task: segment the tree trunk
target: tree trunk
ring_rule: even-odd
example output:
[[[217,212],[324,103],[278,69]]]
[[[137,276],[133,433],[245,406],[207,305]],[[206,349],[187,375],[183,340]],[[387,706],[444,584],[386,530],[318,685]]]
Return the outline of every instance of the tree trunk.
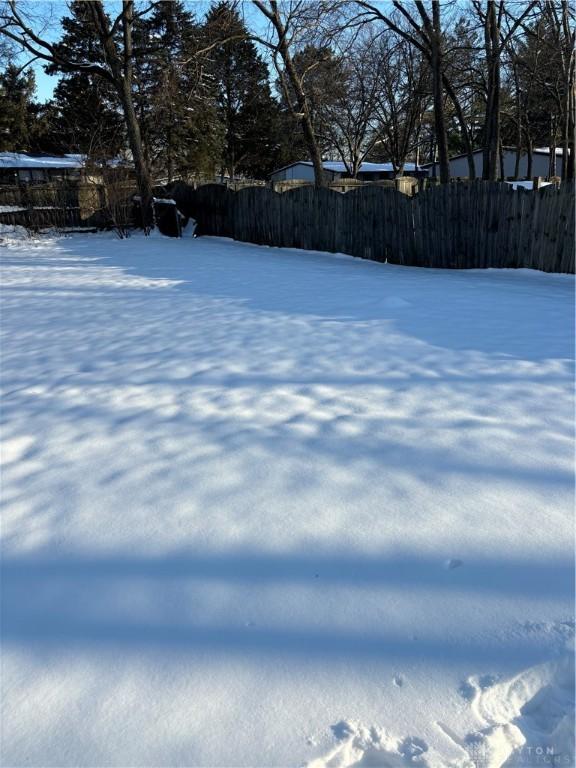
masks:
[[[549,150],[550,148],[549,160],[548,177],[555,177],[557,174],[556,151],[557,143],[557,137],[556,122],[554,116],[551,114],[550,123],[550,131]]]
[[[351,178],[356,179],[360,168],[361,163],[361,159],[359,155],[355,154],[352,159]]]
[[[438,173],[437,174],[438,167],[437,154],[436,147],[436,143],[434,137],[432,137],[431,140],[430,154],[431,162],[433,163],[432,168],[432,177],[436,180]]]
[[[126,125],[129,146],[133,157],[137,185],[141,200],[142,224],[145,230],[149,227],[152,221],[151,209],[152,203],[152,185],[148,162],[145,156],[140,128],[134,105],[132,93],[133,79],[133,63],[132,32],[134,8],[133,0],[122,0],[122,20],[123,50],[121,60],[118,52],[102,2],[91,2],[90,7],[97,32],[108,64],[112,73],[113,81],[121,103]]]
[[[572,64],[572,74],[570,80],[568,92],[567,147],[568,153],[567,158],[565,155],[563,161],[565,164],[564,178],[569,181],[573,181],[575,177],[575,117],[574,113],[576,108],[576,85],[574,81],[574,73]]]
[[[490,154],[490,179],[497,181],[500,177],[501,136],[500,101],[500,63],[498,54],[495,63],[495,72],[494,93],[492,123]]]
[[[295,94],[300,119],[302,126],[305,141],[314,170],[316,187],[326,187],[328,182],[324,170],[321,156],[310,115],[307,99],[303,89],[302,84],[295,67],[285,38],[285,31],[278,20],[277,32],[280,41],[278,49],[284,64],[285,70]]]
[[[561,4],[561,25],[563,41],[563,56],[566,93],[566,100],[562,140],[563,140],[563,157],[562,178],[567,181],[573,181],[575,177],[575,126],[576,92],[574,46],[575,35],[570,17],[569,3],[563,0]]]
[[[324,170],[321,155],[308,112],[307,111],[302,121],[304,136],[310,157],[313,164],[315,179],[315,187],[326,187],[328,183]]]
[[[533,155],[533,144],[530,136],[527,143],[527,166],[526,179],[532,179]]]
[[[440,180],[442,184],[450,182],[450,168],[449,164],[447,134],[444,105],[443,80],[442,41],[440,19],[440,2],[433,2],[433,28],[430,41],[431,47],[431,59],[433,86],[434,120],[440,172]]]
[[[168,150],[167,155],[167,173],[168,183],[171,183],[173,179],[174,167],[173,147],[172,134],[172,120],[167,127],[167,146]]]
[[[134,108],[129,84],[122,80],[118,91],[121,102],[126,124],[128,140],[133,159],[137,185],[141,200],[142,222],[144,228],[149,227],[151,218],[150,213],[152,201],[152,183],[150,173],[144,155],[139,125]]]
[[[473,144],[463,111],[458,98],[447,78],[443,76],[443,83],[447,93],[453,104],[460,127],[466,151],[468,167],[468,175],[470,180],[475,180],[476,176],[474,154]]]
[[[517,63],[515,61],[513,67],[515,90],[515,99],[516,121],[516,147],[514,173],[514,180],[518,180],[521,155],[522,143],[522,120],[521,97],[519,83]]]
[[[486,58],[488,67],[484,139],[483,164],[483,180],[497,180],[499,175],[500,116],[500,37],[495,0],[488,0],[484,28]]]
[[[515,158],[514,177],[513,175],[514,180],[518,180],[520,163],[521,157],[521,153],[520,140],[517,145],[516,151]]]
[[[562,179],[566,180],[567,176],[569,153],[568,123],[568,118],[566,114],[564,118],[564,123],[562,135],[562,174],[561,172]]]

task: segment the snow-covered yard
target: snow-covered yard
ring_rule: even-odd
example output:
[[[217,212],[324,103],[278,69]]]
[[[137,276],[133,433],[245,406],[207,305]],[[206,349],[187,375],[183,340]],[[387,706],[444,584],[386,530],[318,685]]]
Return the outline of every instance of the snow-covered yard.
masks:
[[[433,766],[572,765],[572,392],[574,278],[523,271],[458,272],[403,268],[324,254],[263,248],[214,238],[171,240],[153,237],[78,236],[9,243],[2,248],[3,522],[3,766]]]

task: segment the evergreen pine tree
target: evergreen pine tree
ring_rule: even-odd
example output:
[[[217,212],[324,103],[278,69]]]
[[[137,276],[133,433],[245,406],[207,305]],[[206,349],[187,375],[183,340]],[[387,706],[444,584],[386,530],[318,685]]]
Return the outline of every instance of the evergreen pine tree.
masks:
[[[135,81],[136,86],[135,101],[147,158],[157,177],[171,179],[199,172],[213,172],[221,147],[222,132],[215,111],[213,88],[204,75],[204,69],[200,66],[196,53],[202,46],[202,28],[180,0],[162,0],[155,5],[151,15],[137,25],[135,44],[139,54],[137,61]]]
[[[262,177],[270,173],[278,162],[280,123],[279,107],[270,90],[268,69],[252,41],[248,39],[248,31],[236,8],[225,0],[212,7],[207,18],[207,28],[213,36],[228,37],[228,41],[214,49],[211,55],[211,67],[218,90],[218,111],[226,132],[221,161],[222,169],[232,177],[238,173],[255,177]]]
[[[35,80],[33,72],[29,70],[22,72],[15,66],[9,63],[4,72],[0,73],[0,151],[25,151],[30,149],[34,122],[33,118],[34,114],[33,99],[35,88]]]
[[[57,137],[64,151],[82,153],[99,159],[104,158],[116,157],[125,145],[125,133],[122,119],[112,94],[104,82],[86,73],[75,73],[60,80],[55,89],[52,104],[53,109],[50,121],[50,132]]]
[[[99,158],[115,157],[125,145],[125,131],[117,95],[112,87],[102,79],[88,73],[63,71],[56,65],[50,65],[45,68],[48,74],[61,73],[61,78],[54,92],[54,96],[49,113],[51,143],[60,145],[62,151],[83,153]],[[93,26],[89,21],[86,5],[78,0],[70,5],[70,14],[62,19],[63,35],[57,46],[63,54],[77,58],[84,57],[89,61],[100,61],[101,54]]]

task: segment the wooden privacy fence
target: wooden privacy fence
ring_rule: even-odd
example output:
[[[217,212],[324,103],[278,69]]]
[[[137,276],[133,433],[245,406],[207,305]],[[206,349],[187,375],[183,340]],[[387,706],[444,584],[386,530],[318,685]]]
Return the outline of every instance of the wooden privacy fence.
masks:
[[[364,258],[404,265],[438,268],[532,268],[549,272],[574,273],[574,186],[565,185],[559,189],[550,186],[534,192],[495,182],[479,181],[433,187],[411,197],[395,190],[378,186],[363,186],[343,194],[332,190],[303,187],[280,193],[261,187],[247,188],[234,192],[220,185],[206,185],[196,189],[179,183],[169,192],[183,214],[196,218],[198,234],[232,237],[237,240],[273,246],[340,252]]]
[[[29,229],[34,230],[46,227],[80,227],[83,222],[81,207],[81,201],[82,193],[78,185],[44,184],[36,186],[30,185],[0,187],[0,223],[22,225]],[[91,189],[92,195],[98,197],[97,190]]]
[[[132,207],[132,196],[135,191],[134,182],[121,182],[107,185],[94,183],[78,184],[49,184],[10,186],[0,186],[0,224],[20,225],[32,230],[53,227],[58,229],[73,228],[90,228],[110,226],[120,219],[131,217]]]

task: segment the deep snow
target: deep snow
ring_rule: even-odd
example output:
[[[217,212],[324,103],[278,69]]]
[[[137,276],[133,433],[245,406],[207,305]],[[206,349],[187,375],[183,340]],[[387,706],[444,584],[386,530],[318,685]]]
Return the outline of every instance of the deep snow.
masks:
[[[310,252],[270,249],[213,238],[183,239],[89,236],[18,241],[8,235],[2,248],[3,527],[2,764],[48,766],[468,766],[541,765],[553,749],[555,765],[573,765],[571,644],[573,635],[572,476],[573,277],[522,271],[459,272],[405,268]]]

